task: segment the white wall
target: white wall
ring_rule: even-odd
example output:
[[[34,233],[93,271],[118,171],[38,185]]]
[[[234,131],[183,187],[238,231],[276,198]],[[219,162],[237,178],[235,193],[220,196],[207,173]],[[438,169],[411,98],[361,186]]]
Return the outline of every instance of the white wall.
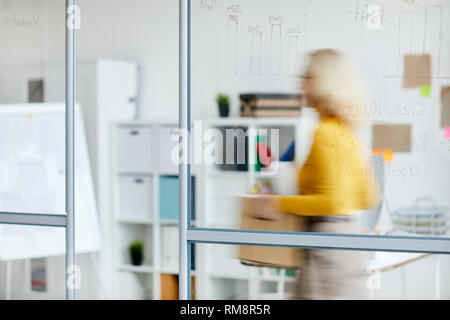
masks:
[[[82,21],[81,28],[77,33],[77,50],[76,55],[79,60],[93,60],[101,57],[136,61],[140,63],[143,75],[142,108],[144,117],[177,119],[178,101],[177,93],[178,87],[178,0],[134,0],[130,1],[118,0],[107,1],[103,0],[80,0],[76,2],[81,8]],[[65,34],[64,23],[64,12],[65,2],[57,0],[1,0],[0,5],[1,22],[15,14],[18,18],[24,17],[30,20],[35,16],[39,17],[37,25],[30,27],[11,27],[0,23],[0,33],[3,43],[0,49],[0,65],[16,65],[64,62],[64,38]]]

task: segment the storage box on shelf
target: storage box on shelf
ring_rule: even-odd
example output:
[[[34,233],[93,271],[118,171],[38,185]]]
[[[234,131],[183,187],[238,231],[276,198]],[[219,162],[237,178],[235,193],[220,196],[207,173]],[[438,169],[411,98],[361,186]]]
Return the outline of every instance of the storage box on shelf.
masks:
[[[152,129],[147,127],[121,127],[117,129],[117,143],[118,147],[117,158],[117,168],[120,173],[151,173],[153,164],[151,151],[152,149]]]
[[[172,274],[177,274],[179,267],[179,232],[178,225],[161,225],[161,272]],[[195,244],[192,244],[191,251],[191,272],[195,271],[196,262],[196,257]]]
[[[160,176],[159,181],[159,218],[161,222],[165,222],[178,221],[178,217],[179,213],[178,211],[179,203],[179,176]],[[191,220],[195,220],[195,177],[191,177],[192,180],[191,185],[191,199],[192,213]]]
[[[240,95],[241,111],[241,116],[256,117],[295,116],[299,116],[301,111],[302,101],[302,95],[297,94],[275,93],[248,93]]]
[[[172,152],[166,152],[169,150],[171,151],[178,146],[178,128],[174,126],[165,126],[161,127],[157,130],[158,142],[158,160],[159,170],[160,174],[171,175],[178,175],[178,165],[171,159],[172,155]]]
[[[178,287],[179,289],[179,280],[178,275],[170,274],[161,274],[161,300],[177,300],[178,298],[179,292]],[[195,300],[196,296],[195,295],[195,277],[191,277],[191,300]]]
[[[148,176],[124,175],[119,177],[120,193],[120,205],[119,218],[121,222],[138,223],[151,223],[152,219],[152,214],[153,180],[152,182],[153,177]]]
[[[162,245],[161,251],[162,257],[161,262],[161,266],[165,271],[172,270],[177,270],[179,261],[179,237],[178,226],[165,225],[167,226],[162,226],[161,231],[161,247]]]

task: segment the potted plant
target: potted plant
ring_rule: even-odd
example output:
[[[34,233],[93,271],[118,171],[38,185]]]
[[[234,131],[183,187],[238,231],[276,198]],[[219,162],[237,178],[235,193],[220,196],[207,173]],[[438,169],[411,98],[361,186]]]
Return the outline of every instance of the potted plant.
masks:
[[[221,93],[219,93],[216,98],[217,105],[218,103],[220,117],[228,117],[229,113],[230,105],[230,100],[228,95]]]
[[[142,241],[136,240],[129,245],[130,257],[131,255],[131,261],[133,265],[141,265],[143,260],[143,243],[141,242]]]

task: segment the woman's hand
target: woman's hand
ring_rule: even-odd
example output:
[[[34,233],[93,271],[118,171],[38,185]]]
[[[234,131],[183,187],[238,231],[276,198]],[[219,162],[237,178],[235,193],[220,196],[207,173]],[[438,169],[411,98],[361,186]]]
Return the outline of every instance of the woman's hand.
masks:
[[[269,220],[280,220],[284,214],[280,211],[281,205],[281,197],[277,195],[258,195],[249,202],[248,201],[245,209],[251,217],[258,219]]]

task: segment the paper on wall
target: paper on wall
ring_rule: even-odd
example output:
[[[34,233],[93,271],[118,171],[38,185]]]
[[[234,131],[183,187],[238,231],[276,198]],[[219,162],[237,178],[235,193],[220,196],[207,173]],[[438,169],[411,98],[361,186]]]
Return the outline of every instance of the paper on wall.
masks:
[[[431,56],[428,54],[424,55],[404,55],[404,69],[403,88],[419,88],[425,85],[431,85]]]
[[[410,124],[403,124],[399,125],[372,125],[372,137],[373,141],[372,150],[391,150],[394,152],[411,152],[411,140],[412,128]]]
[[[441,128],[443,128],[450,127],[450,86],[446,87],[442,87],[441,92]]]

